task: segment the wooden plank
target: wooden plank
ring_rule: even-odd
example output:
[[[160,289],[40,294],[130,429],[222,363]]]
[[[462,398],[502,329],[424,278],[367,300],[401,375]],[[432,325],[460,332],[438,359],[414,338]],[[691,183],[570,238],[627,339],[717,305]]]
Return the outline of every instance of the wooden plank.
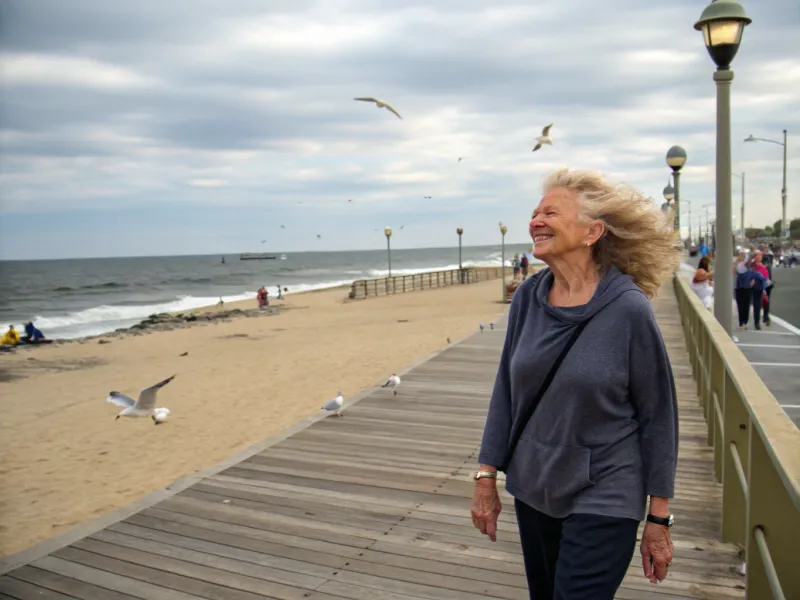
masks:
[[[5,577],[0,582],[0,598],[11,598],[15,600],[76,600],[75,596],[68,595],[36,585],[20,579],[9,577]]]
[[[62,594],[70,598],[77,598],[81,600],[134,600],[133,596],[83,582],[73,578],[63,576],[59,574],[29,566],[25,566],[15,571],[13,577],[19,579],[30,585],[34,585],[38,590],[45,589]],[[36,598],[47,598],[43,595],[37,595]]]
[[[91,567],[51,555],[34,561],[32,565],[42,570],[51,572],[93,585],[148,600],[197,600],[203,597],[152,584],[148,582],[126,576],[122,571],[114,569],[112,564],[110,570]],[[58,552],[64,552],[64,548]]]

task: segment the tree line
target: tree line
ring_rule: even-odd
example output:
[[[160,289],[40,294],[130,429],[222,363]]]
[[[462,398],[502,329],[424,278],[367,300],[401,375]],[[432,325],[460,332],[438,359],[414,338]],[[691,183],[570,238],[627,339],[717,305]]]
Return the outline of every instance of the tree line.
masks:
[[[782,224],[780,219],[772,225],[768,225],[762,228],[754,227],[745,228],[745,236],[751,239],[765,237],[781,237],[782,229]],[[790,238],[796,240],[800,239],[800,218],[789,221],[789,234]]]

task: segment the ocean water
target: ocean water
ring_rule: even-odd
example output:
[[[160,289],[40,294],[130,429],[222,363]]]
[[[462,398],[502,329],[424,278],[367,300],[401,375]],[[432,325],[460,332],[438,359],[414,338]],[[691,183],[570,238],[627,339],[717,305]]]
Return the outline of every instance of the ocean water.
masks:
[[[0,330],[13,323],[21,332],[23,322],[32,321],[50,339],[68,339],[100,334],[133,325],[153,313],[186,311],[218,303],[220,296],[226,303],[254,298],[257,288],[265,284],[272,298],[279,286],[289,288],[288,294],[349,284],[356,279],[384,277],[388,274],[386,251],[288,253],[276,260],[240,260],[238,255],[226,255],[224,265],[220,255],[24,261],[0,261]],[[458,247],[424,249],[392,250],[392,275],[458,268]],[[462,265],[467,266],[499,266],[502,261],[500,245],[462,248]],[[506,245],[506,264],[514,254],[528,251],[528,245]]]

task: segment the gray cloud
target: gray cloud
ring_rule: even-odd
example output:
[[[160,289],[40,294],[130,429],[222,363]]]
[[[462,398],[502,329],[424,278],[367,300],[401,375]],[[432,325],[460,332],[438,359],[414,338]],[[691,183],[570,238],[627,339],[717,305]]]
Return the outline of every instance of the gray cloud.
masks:
[[[360,197],[359,213],[381,221],[402,210],[435,210],[418,199],[427,194],[440,199],[435,209],[489,222],[526,217],[542,173],[562,163],[598,168],[640,186],[658,200],[667,175],[662,155],[673,142],[685,145],[690,157],[683,182],[686,196],[699,203],[714,200],[714,68],[692,24],[703,8],[692,0],[679,0],[664,7],[628,0],[606,5],[574,0],[539,7],[528,3],[443,0],[437,3],[342,0],[311,1],[207,0],[108,2],[97,0],[28,0],[1,4],[4,89],[0,98],[0,184],[4,185],[3,213],[166,203],[252,203],[279,208],[290,199],[323,208],[330,197]],[[796,132],[800,123],[800,72],[791,62],[800,28],[790,0],[746,6],[753,19],[734,64],[733,137],[740,140],[750,133],[776,139],[784,127]],[[734,144],[735,168],[748,171],[752,195],[772,199],[780,168],[779,154],[768,144]],[[359,94],[388,98],[404,115],[404,121],[351,99]],[[553,120],[556,145],[534,156],[529,150],[541,126]],[[789,186],[791,211],[800,215],[799,160],[792,157]],[[763,219],[777,219],[779,205],[771,199],[763,208]],[[496,198],[507,198],[504,217],[493,218]],[[342,238],[358,246],[360,234],[355,230]],[[216,180],[211,188],[188,184],[193,180]],[[458,155],[473,157],[456,166]]]

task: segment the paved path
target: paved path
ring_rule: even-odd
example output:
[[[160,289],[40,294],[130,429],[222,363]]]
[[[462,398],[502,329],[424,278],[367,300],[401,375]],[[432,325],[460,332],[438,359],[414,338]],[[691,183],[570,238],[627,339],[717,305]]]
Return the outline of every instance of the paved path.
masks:
[[[800,267],[793,268],[773,268],[773,275],[775,282],[771,298],[773,312],[772,325],[768,327],[763,325],[760,331],[753,329],[752,309],[749,328],[745,330],[738,330],[738,322],[735,304],[734,309],[733,335],[741,350],[753,366],[758,374],[795,424],[800,427]],[[690,279],[694,269],[683,265],[681,273]]]
[[[473,469],[504,334],[503,327],[469,337],[407,373],[395,402],[390,391],[377,388],[345,410],[345,417],[320,419],[290,436],[188,486],[155,502],[139,504],[120,519],[83,526],[60,546],[44,545],[6,561],[0,580],[0,600],[257,600],[267,598],[290,600],[474,600],[491,599],[526,600],[528,596],[510,496],[506,494],[498,541],[493,545],[473,528],[468,512],[473,484],[466,479]],[[655,587],[643,578],[637,552],[617,598],[659,600],[744,598],[743,578],[736,574],[737,549],[719,542],[721,487],[713,482],[712,451],[706,443],[706,427],[697,399],[674,294],[668,285],[655,305],[677,378],[681,421],[677,497],[673,502],[675,556],[669,579]]]

